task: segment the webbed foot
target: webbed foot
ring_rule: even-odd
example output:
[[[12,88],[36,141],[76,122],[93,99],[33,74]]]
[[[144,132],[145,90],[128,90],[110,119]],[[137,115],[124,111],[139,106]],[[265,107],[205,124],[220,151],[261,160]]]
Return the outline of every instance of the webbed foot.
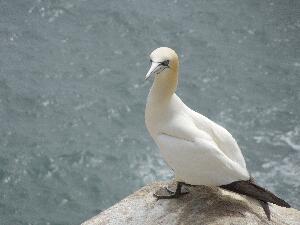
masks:
[[[161,188],[154,193],[154,196],[158,199],[168,199],[177,198],[190,192],[188,190],[187,188],[183,186],[183,183],[177,182],[177,184],[176,186],[172,186],[166,187]]]

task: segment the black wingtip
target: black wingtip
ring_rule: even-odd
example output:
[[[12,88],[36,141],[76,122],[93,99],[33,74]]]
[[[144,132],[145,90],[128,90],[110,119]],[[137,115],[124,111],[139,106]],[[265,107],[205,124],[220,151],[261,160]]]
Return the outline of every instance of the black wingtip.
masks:
[[[263,209],[269,221],[271,220],[271,216],[270,209],[268,203],[263,201],[259,200],[259,202]]]
[[[292,206],[285,201],[266,189],[261,187],[257,185],[253,179],[253,178],[247,181],[239,181],[233,182],[229,184],[220,186],[220,187],[237,193],[242,194],[249,196],[258,200],[263,208],[269,220],[270,220],[270,210],[268,204],[268,202],[275,204],[282,207],[290,208]]]
[[[291,205],[283,200],[281,198],[280,200],[282,201],[275,203],[276,204],[283,207],[287,208],[291,208]]]
[[[291,207],[290,204],[285,201],[266,189],[261,187],[254,183],[250,181],[249,183],[259,190],[263,192],[262,193],[266,194],[265,195],[266,199],[262,199],[257,196],[257,199],[267,202],[269,202],[277,205],[282,207],[289,208]],[[253,196],[254,198],[256,197],[254,196]]]

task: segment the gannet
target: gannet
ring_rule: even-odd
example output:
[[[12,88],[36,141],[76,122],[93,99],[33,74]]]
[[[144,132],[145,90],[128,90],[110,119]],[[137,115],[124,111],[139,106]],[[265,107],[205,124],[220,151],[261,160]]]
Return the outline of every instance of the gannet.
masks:
[[[161,47],[154,50],[150,55],[151,67],[146,75],[145,79],[154,76],[154,81],[149,93],[147,100],[145,112],[145,124],[152,138],[158,146],[163,157],[167,164],[174,172],[177,185],[176,190],[171,190],[167,188],[161,189],[154,194],[158,199],[176,198],[188,191],[181,186],[186,185],[197,185],[216,186],[242,194],[250,196],[260,201],[260,202],[270,220],[270,213],[267,202],[275,203],[280,206],[291,207],[288,203],[279,198],[269,191],[255,184],[247,169],[245,160],[241,151],[236,141],[226,129],[204,116],[190,109],[175,93],[178,84],[179,66],[179,62],[178,57],[175,51],[166,47]]]

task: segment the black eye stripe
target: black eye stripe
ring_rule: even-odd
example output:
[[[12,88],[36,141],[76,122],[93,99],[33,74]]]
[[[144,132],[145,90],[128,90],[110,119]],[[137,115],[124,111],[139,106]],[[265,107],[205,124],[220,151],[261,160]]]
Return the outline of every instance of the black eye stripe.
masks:
[[[150,63],[151,63],[155,62],[156,63],[160,63],[158,64],[166,67],[169,67],[169,60],[161,61],[163,62],[158,62],[152,61],[154,60],[150,59]]]
[[[166,66],[170,65],[169,64],[169,60],[164,60],[166,61],[161,62],[161,65]]]

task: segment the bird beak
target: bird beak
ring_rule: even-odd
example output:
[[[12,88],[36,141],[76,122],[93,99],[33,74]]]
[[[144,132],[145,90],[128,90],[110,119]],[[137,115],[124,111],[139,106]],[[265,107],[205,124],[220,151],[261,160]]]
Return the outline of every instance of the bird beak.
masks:
[[[159,67],[160,63],[156,62],[152,62],[151,66],[147,74],[146,75],[145,80],[146,80],[154,74],[155,72]]]

